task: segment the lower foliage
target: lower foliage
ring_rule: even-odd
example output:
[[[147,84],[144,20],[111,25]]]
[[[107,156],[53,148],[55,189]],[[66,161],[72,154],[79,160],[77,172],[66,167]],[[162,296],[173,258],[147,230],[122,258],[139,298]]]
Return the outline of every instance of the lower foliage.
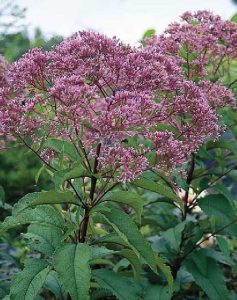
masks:
[[[192,192],[189,187],[189,201],[183,202],[182,193],[175,193],[161,175],[147,172],[138,180],[116,188],[104,196],[98,204],[89,208],[87,214],[70,188],[57,183],[64,182],[66,173],[62,171],[60,179],[58,173],[51,176],[56,188],[50,191],[37,192],[28,194],[18,201],[11,209],[12,215],[7,217],[1,225],[0,232],[5,242],[0,252],[2,264],[4,266],[0,290],[1,299],[22,299],[26,300],[39,299],[69,299],[78,300],[95,299],[142,299],[146,300],[161,299],[234,299],[236,288],[234,281],[236,265],[237,208],[232,195],[217,176],[203,185],[203,177],[196,176],[204,172],[207,167],[202,161],[203,152],[209,153],[206,145],[195,157],[195,168],[192,175]],[[28,229],[15,241],[11,241],[11,232],[18,227]],[[76,177],[75,172],[68,171],[66,178],[72,180]],[[179,176],[180,184],[185,188],[185,181]],[[16,271],[9,273],[9,266]],[[98,185],[103,183],[98,177]],[[90,180],[85,185],[90,188]],[[221,149],[216,149],[217,155]]]

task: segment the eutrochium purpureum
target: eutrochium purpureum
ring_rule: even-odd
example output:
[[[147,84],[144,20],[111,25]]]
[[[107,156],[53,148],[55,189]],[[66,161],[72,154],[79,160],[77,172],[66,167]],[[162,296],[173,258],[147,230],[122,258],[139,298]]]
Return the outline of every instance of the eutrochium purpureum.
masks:
[[[223,76],[223,68],[227,70],[233,60],[237,58],[237,25],[230,21],[225,21],[207,11],[200,11],[194,14],[187,12],[181,18],[181,22],[171,24],[161,36],[153,36],[137,47],[127,45],[114,38],[109,38],[101,34],[89,31],[80,32],[65,40],[48,52],[38,48],[30,50],[17,61],[7,66],[4,61],[2,85],[0,92],[0,133],[2,137],[17,141],[28,147],[50,168],[57,169],[57,160],[61,154],[43,143],[51,137],[69,142],[79,154],[85,173],[82,182],[87,183],[87,174],[92,174],[88,199],[80,199],[82,205],[87,208],[97,204],[105,193],[116,185],[134,180],[147,170],[161,170],[169,175],[188,160],[206,140],[216,140],[225,128],[220,122],[220,110],[228,106],[235,107],[234,95],[231,90],[235,85],[235,79],[228,80],[227,76]],[[65,166],[70,165],[70,157],[64,160]]]

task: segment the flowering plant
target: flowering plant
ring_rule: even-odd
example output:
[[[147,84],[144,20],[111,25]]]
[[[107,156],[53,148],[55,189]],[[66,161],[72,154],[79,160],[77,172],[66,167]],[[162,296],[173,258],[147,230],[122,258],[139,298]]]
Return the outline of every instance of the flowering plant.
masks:
[[[173,283],[184,262],[186,269],[211,299],[220,299],[228,294],[223,280],[217,293],[218,298],[203,284],[199,274],[189,271],[201,256],[205,263],[208,255],[196,251],[190,260],[185,258],[201,245],[200,238],[205,239],[205,230],[188,217],[199,203],[198,198],[203,189],[197,188],[196,195],[190,200],[191,185],[195,190],[194,175],[195,168],[201,155],[198,151],[203,144],[215,143],[226,128],[222,116],[223,111],[233,112],[235,108],[234,90],[236,79],[232,77],[231,68],[237,56],[236,45],[237,25],[205,11],[194,13],[184,13],[181,22],[170,25],[163,35],[145,39],[139,47],[132,47],[112,38],[93,32],[80,32],[46,52],[38,48],[30,50],[21,59],[5,68],[1,79],[2,87],[0,91],[0,135],[14,142],[19,142],[31,150],[44,164],[43,170],[50,172],[55,186],[54,190],[28,194],[17,202],[12,211],[12,216],[6,218],[1,227],[1,233],[19,224],[30,224],[25,238],[32,242],[31,248],[40,254],[40,258],[30,260],[23,271],[14,278],[10,292],[10,299],[33,299],[45,283],[50,287],[50,278],[57,281],[62,291],[62,300],[66,297],[74,299],[104,299],[113,295],[119,299],[145,299],[147,284],[138,284],[143,264],[148,265],[152,271],[164,278],[158,289],[164,288],[164,298],[179,290]],[[171,251],[167,254],[163,249],[152,249],[135,224],[146,225],[146,221],[141,222],[143,206],[152,207],[142,190],[149,190],[163,196],[159,201],[169,202],[169,214],[179,220],[178,226],[165,228],[162,235]],[[135,281],[131,278],[127,279],[119,273],[103,267],[106,257],[124,257],[132,267]],[[193,231],[193,227],[201,229],[186,246],[187,234]],[[197,171],[202,174],[205,164],[200,164]],[[171,230],[180,242],[174,244]],[[185,191],[183,197],[177,192],[182,186]],[[126,287],[122,292],[118,288],[118,283]],[[211,263],[214,270],[218,268],[215,261]]]

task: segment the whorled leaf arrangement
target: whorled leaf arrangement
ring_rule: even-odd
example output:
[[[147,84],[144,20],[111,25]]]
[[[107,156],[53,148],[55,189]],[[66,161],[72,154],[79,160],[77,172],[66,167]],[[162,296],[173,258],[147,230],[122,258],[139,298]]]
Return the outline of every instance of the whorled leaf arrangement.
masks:
[[[219,270],[216,260],[207,261],[208,253],[197,251],[193,257],[189,256],[201,245],[200,238],[205,235],[203,224],[188,220],[187,216],[197,204],[197,199],[189,202],[189,193],[195,167],[195,155],[204,142],[217,140],[225,128],[221,122],[221,109],[236,107],[232,88],[237,80],[229,75],[231,64],[237,57],[237,25],[205,11],[200,11],[194,14],[184,13],[181,22],[170,25],[163,35],[146,38],[139,47],[133,47],[94,32],[80,32],[46,52],[41,49],[32,49],[18,61],[1,69],[0,110],[0,135],[12,141],[16,141],[29,148],[44,164],[36,178],[45,170],[51,175],[56,189],[27,195],[13,207],[12,216],[6,218],[0,228],[1,233],[13,227],[24,224],[30,224],[25,236],[32,250],[40,254],[40,258],[27,263],[25,269],[14,277],[7,299],[31,300],[39,293],[44,296],[45,289],[60,299],[84,300],[89,299],[154,299],[155,293],[159,299],[169,299],[174,291],[178,290],[177,280],[181,280],[182,264],[211,299],[227,299],[228,294],[222,275],[217,278],[219,287],[215,289],[215,281],[208,281],[210,269]],[[163,230],[158,240],[165,244],[161,249],[162,257],[158,255],[156,245],[152,248],[144,236],[145,225],[140,232],[139,225],[158,221],[151,215],[144,219],[143,208],[146,201],[146,194],[142,194],[143,189],[160,195],[156,201],[173,207],[167,224],[158,224]],[[175,180],[179,171],[191,157],[184,195],[179,197],[176,192],[179,182]],[[159,279],[159,285],[151,287],[144,279],[145,272]],[[199,204],[207,216],[212,206],[206,204],[209,198],[203,198]],[[175,226],[165,227],[177,214],[181,223]],[[193,239],[184,251],[183,247],[187,241],[186,230],[191,231]],[[233,226],[235,221],[234,214],[226,216],[226,222]],[[219,223],[214,233],[222,232],[226,225]],[[200,270],[197,261],[200,257],[206,272]],[[196,225],[201,230],[192,233]],[[232,226],[232,235],[237,230]],[[173,287],[173,276],[177,282]]]

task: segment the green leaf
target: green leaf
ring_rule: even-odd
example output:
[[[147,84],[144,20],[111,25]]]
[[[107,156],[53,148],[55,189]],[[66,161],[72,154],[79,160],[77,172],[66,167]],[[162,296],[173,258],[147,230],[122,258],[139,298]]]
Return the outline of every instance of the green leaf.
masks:
[[[101,270],[93,270],[92,273],[92,278],[96,280],[96,281],[101,287],[110,291],[120,300],[137,300],[140,289],[138,285],[133,281],[130,279],[112,271],[106,270],[107,269]]]
[[[133,208],[137,215],[137,219],[139,224],[141,223],[141,217],[143,208],[144,200],[139,194],[131,192],[123,191],[118,191],[108,195],[104,200],[109,201],[113,201],[124,204],[128,205]]]
[[[44,164],[38,171],[35,176],[35,180],[36,184],[37,184],[41,174],[45,169],[46,168]]]
[[[237,23],[237,13],[234,15],[233,16],[231,19],[232,22]]]
[[[140,278],[141,273],[142,271],[142,267],[138,257],[137,256],[134,252],[133,250],[127,249],[123,249],[117,254],[119,254],[125,258],[129,261],[132,267],[135,279],[138,281]]]
[[[128,245],[127,241],[126,241],[119,236],[115,233],[112,233],[108,234],[104,236],[99,237],[96,241],[96,244],[104,243],[107,244],[116,244],[121,245],[127,247],[125,246],[129,246]]]
[[[218,229],[219,229],[235,221],[235,219],[237,223],[237,210],[235,206],[223,195],[219,194],[212,194],[199,199],[198,204],[205,213],[205,214],[211,218],[211,217],[215,217],[217,228]],[[237,224],[232,224],[226,228],[220,234],[226,231],[230,234],[237,236]]]
[[[106,297],[112,296],[114,294],[110,293],[112,292],[106,289],[98,288],[93,291],[92,292],[90,296],[90,300],[95,300],[99,299],[99,300],[103,299],[107,299]]]
[[[13,300],[30,300],[35,299],[35,298],[43,285],[50,270],[46,261],[44,261],[37,259],[32,259],[28,260],[24,269],[14,277],[11,285],[10,294],[10,299]]]
[[[231,266],[235,264],[234,263],[231,259],[231,258],[226,257],[220,252],[213,250],[215,249],[209,248],[204,248],[200,250],[203,253],[207,256],[210,257],[218,262],[219,262],[223,264]]]
[[[156,130],[159,131],[167,131],[167,130],[174,133],[174,134],[178,135],[179,133],[179,131],[173,126],[169,124],[165,123],[158,123],[156,126]]]
[[[33,209],[31,208],[26,209],[20,212],[15,215],[7,217],[4,221],[0,226],[0,235],[2,234],[6,231],[17,226],[27,224],[33,223],[42,224],[46,224],[55,226],[63,230],[65,229],[65,225],[64,220],[58,211],[56,211],[53,207],[43,205],[45,206],[40,206]]]
[[[72,179],[83,177],[91,177],[92,175],[92,173],[87,170],[81,165],[74,165],[74,167],[63,170],[58,171],[54,173],[54,179],[53,177],[56,187],[62,186],[61,185],[66,181]]]
[[[168,243],[171,249],[172,249],[177,252],[179,251],[181,240],[182,233],[185,227],[185,222],[181,222],[183,223],[180,223],[174,227],[171,228],[161,233],[164,238]]]
[[[8,295],[9,291],[9,282],[7,281],[3,282],[0,282],[0,299],[2,299],[6,296]]]
[[[156,285],[149,285],[147,289],[145,291],[144,296],[144,300],[170,300],[171,298],[170,294],[169,296],[168,288],[166,286]]]
[[[130,263],[126,258],[122,258],[121,260],[117,261],[117,262],[113,267],[113,271],[115,272],[119,272],[123,270],[124,269],[127,269],[129,267]],[[131,275],[128,273],[131,273],[127,270],[125,271],[126,276],[128,276],[128,274]]]
[[[43,146],[45,148],[49,148],[54,150],[60,153],[64,153],[73,161],[80,160],[80,157],[75,147],[70,143],[64,140],[62,140],[54,138],[50,138],[46,140]]]
[[[237,153],[237,148],[236,144],[231,141],[229,141],[225,139],[219,139],[221,140],[213,141],[209,141],[206,146],[206,149],[209,150],[219,148],[223,149],[227,149],[235,153]]]
[[[184,45],[180,47],[179,50],[179,55],[186,60],[188,59],[188,61],[191,61],[197,58],[197,54],[195,52],[191,52],[186,46],[187,45]],[[185,63],[182,65],[186,66],[187,64]]]
[[[103,258],[102,257],[113,254],[116,251],[108,249],[107,248],[103,246],[101,247],[93,247],[92,250],[92,257],[93,261],[95,259]]]
[[[62,229],[59,228],[48,224],[47,225],[43,224],[31,224],[28,228],[27,233],[23,235],[26,238],[30,241],[31,241],[30,246],[32,249],[39,252],[49,256],[52,255],[58,246],[61,245],[62,238],[64,233],[63,233]]]
[[[29,207],[38,206],[36,205],[53,204],[61,204],[65,203],[79,205],[79,201],[74,195],[71,191],[60,192],[52,190],[53,191],[38,192],[27,194],[16,203],[13,208],[13,214],[15,215],[19,213],[21,211]]]
[[[101,266],[102,265],[108,265],[113,267],[114,265],[114,264],[111,260],[103,258],[98,258],[96,259],[90,260],[90,265],[96,265],[96,264]]]
[[[186,268],[192,275],[194,279],[196,284],[199,285],[208,296],[210,300],[221,300],[225,299],[226,300],[231,299],[225,284],[224,276],[218,265],[215,260],[210,257],[205,256],[205,255],[202,251],[198,251],[192,255],[189,259],[184,262]]]
[[[107,207],[103,205],[105,204],[103,202],[97,205],[92,207],[89,214],[92,215],[96,215],[97,218],[98,216],[98,214],[96,213],[104,211],[109,211],[111,210]]]
[[[173,290],[173,282],[174,284],[173,278],[170,267],[166,264],[166,260],[165,259],[157,255],[156,256],[156,262],[158,267],[165,276],[167,280],[168,286],[168,290],[170,295],[172,294]]]
[[[226,238],[219,236],[217,236],[216,239],[219,247],[221,251],[224,255],[225,257],[230,258],[230,251],[228,243],[226,239]]]
[[[63,285],[65,289],[72,296],[72,300],[76,300],[80,299],[85,300],[89,300],[89,293],[91,272],[89,262],[92,256],[91,249],[87,244],[82,243],[77,245],[73,244],[66,244],[55,252],[54,259],[54,265],[57,272],[58,272],[59,278]]]
[[[142,178],[134,180],[132,183],[134,185],[142,188],[146,190],[153,191],[151,192],[157,193],[163,196],[167,197],[167,199],[174,201],[178,203],[183,206],[183,203],[181,199],[168,187],[167,186],[142,177]]]
[[[37,295],[34,300],[46,300],[43,298],[39,295]]]
[[[54,271],[50,271],[45,282],[44,287],[45,288],[53,293],[59,300],[63,300],[66,298],[66,294],[62,286],[59,281],[58,276],[58,274]]]
[[[113,208],[110,212],[103,212],[104,218],[113,228],[122,239],[130,245],[130,246],[135,252],[138,257],[142,257],[144,260],[150,267],[154,272],[157,272],[156,265],[155,261],[156,261],[155,253],[153,251],[150,245],[144,238],[140,232],[135,224],[127,214],[122,211],[118,209]]]
[[[213,186],[213,188],[214,190],[223,195],[231,202],[233,201],[233,198],[230,191],[227,186],[223,185],[225,184],[221,182],[218,183]]]
[[[144,38],[149,38],[155,35],[156,32],[155,29],[150,29],[146,30],[146,31],[143,35],[142,40],[146,39]]]

